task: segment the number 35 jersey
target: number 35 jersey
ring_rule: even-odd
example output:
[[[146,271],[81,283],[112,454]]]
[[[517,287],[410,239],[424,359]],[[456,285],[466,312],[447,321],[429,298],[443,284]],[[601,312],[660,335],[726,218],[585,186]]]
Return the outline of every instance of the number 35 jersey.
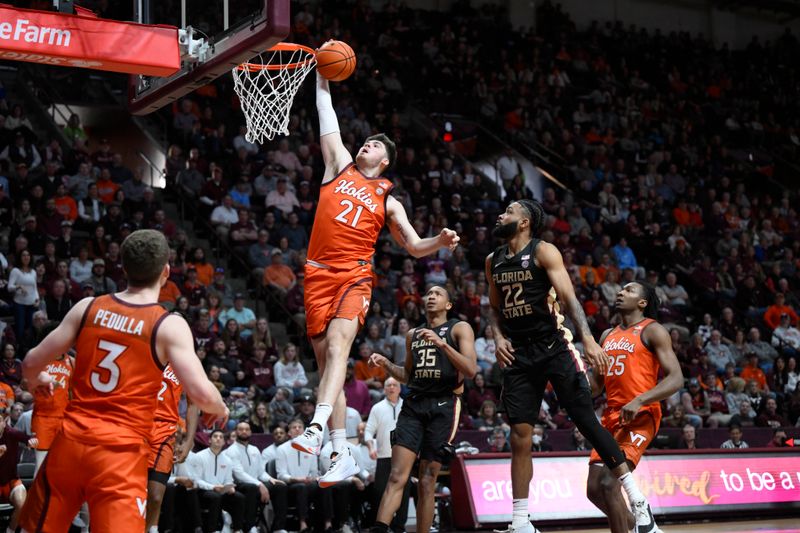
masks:
[[[374,252],[374,247],[385,222],[386,214],[386,200],[393,187],[392,183],[387,179],[382,177],[370,178],[361,173],[355,164],[351,163],[331,181],[321,186],[319,200],[312,229],[307,255],[308,259],[326,266],[341,269],[352,268],[359,261],[370,261]]]
[[[645,319],[626,329],[619,326],[612,329],[603,341],[602,347],[609,360],[609,366],[604,380],[608,401],[608,408],[614,410],[620,409],[636,397],[656,386],[660,369],[660,364],[655,354],[647,347],[642,338],[645,328],[655,320]],[[642,408],[652,411],[654,415],[661,416],[660,403],[656,402]]]
[[[65,412],[63,431],[68,438],[84,443],[106,445],[141,444],[150,438],[164,369],[155,352],[156,331],[168,313],[158,304],[146,305],[129,304],[111,294],[94,298],[85,311],[75,345],[76,353],[73,377],[73,396]]]
[[[443,351],[435,347],[433,343],[423,339],[420,333],[422,329],[428,328],[428,325],[415,329],[411,341],[411,348],[409,356],[413,357],[412,369],[408,384],[411,397],[424,397],[451,396],[463,383],[463,378]],[[458,350],[459,348],[452,334],[453,328],[460,320],[452,319],[437,327],[430,329],[451,346]]]

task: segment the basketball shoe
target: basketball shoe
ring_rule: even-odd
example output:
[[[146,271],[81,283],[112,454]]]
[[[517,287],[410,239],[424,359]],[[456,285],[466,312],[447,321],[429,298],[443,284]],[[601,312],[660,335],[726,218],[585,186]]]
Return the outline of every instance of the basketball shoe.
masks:
[[[319,486],[322,488],[327,488],[358,474],[360,469],[353,456],[349,448],[345,448],[341,453],[335,454],[335,457],[332,456],[332,461],[328,470],[319,480]]]
[[[664,533],[657,526],[649,504],[646,500],[641,502],[635,502],[632,509],[636,524],[635,533]]]
[[[321,430],[316,428],[315,425],[310,425],[302,434],[292,439],[291,444],[292,448],[305,453],[313,455],[319,455],[322,445],[323,434]]]

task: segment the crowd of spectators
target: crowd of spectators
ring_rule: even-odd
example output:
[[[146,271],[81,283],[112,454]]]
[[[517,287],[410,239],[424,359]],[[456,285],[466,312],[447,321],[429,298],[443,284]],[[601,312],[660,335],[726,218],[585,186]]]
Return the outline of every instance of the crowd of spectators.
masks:
[[[686,379],[685,389],[665,403],[665,425],[684,428],[684,442],[694,442],[694,428],[730,427],[731,439],[724,447],[740,447],[742,426],[779,428],[797,424],[800,415],[798,307],[800,303],[800,220],[793,205],[797,195],[773,180],[775,155],[798,154],[798,122],[797,39],[789,30],[772,43],[755,40],[743,51],[715,48],[705,38],[599,23],[580,31],[560,8],[546,1],[537,10],[537,32],[485,31],[494,25],[509,26],[498,7],[475,11],[458,1],[450,13],[416,11],[390,0],[380,12],[363,2],[293,3],[293,41],[315,46],[332,37],[352,43],[360,62],[354,77],[332,88],[344,142],[352,152],[368,134],[384,131],[399,144],[397,164],[388,172],[418,234],[429,237],[447,225],[462,236],[459,248],[413,262],[385,233],[376,245],[374,292],[366,324],[354,347],[346,382],[352,437],[382,393],[385,374],[364,364],[375,351],[400,364],[405,358],[404,333],[424,320],[421,296],[427,284],[444,283],[454,296],[453,314],[473,325],[481,373],[468,385],[462,429],[486,430],[494,445],[504,450],[507,426],[498,403],[501,374],[494,356],[494,335],[487,323],[489,300],[483,272],[484,257],[494,248],[490,230],[500,209],[512,199],[533,197],[511,147],[534,146],[556,166],[568,188],[546,187],[541,197],[548,223],[541,238],[558,245],[596,337],[616,323],[612,302],[623,284],[638,279],[655,284],[661,301],[658,319],[668,327]],[[143,170],[129,167],[106,139],[91,139],[75,115],[64,128],[69,147],[38,133],[20,104],[0,95],[0,302],[0,398],[6,407],[30,408],[31,396],[21,388],[20,359],[79,298],[125,289],[118,244],[135,228],[162,230],[171,242],[171,276],[159,299],[190,322],[205,369],[231,405],[232,421],[249,420],[254,433],[285,429],[293,418],[311,419],[317,374],[313,355],[304,341],[303,268],[323,168],[311,89],[301,90],[293,106],[289,136],[263,146],[248,143],[229,77],[223,77],[163,111],[171,124],[166,166],[167,190],[194,214],[195,232],[166,217],[162,194],[145,184]],[[415,136],[406,108],[413,104],[427,111],[455,111],[487,123],[508,140],[509,148],[497,158],[499,184],[476,171],[454,143],[441,142],[437,133]],[[542,449],[546,430],[573,428],[551,393],[542,410],[536,446]],[[269,321],[287,323],[292,342],[278,342]],[[245,278],[259,292],[234,292],[229,277]],[[196,245],[198,235],[210,239],[216,252]],[[264,315],[251,303],[254,296],[268,301]],[[214,258],[230,254],[224,266]],[[586,446],[577,433],[575,447]]]

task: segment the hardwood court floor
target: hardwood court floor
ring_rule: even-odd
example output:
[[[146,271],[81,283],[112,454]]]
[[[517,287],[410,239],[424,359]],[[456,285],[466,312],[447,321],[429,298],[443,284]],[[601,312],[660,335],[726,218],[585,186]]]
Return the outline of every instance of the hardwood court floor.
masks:
[[[800,533],[800,520],[796,517],[786,519],[773,519],[737,522],[700,522],[689,524],[668,524],[661,527],[664,533],[718,533],[722,532],[729,533]],[[567,530],[573,533],[607,533],[609,529],[583,529],[581,530]],[[542,533],[548,533],[555,530],[545,528]]]

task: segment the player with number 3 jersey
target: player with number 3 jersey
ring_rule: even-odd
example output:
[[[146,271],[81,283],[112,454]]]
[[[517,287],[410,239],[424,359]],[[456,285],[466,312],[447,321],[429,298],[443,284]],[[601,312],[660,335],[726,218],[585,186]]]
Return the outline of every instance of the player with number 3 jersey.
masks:
[[[66,531],[83,502],[88,502],[92,533],[144,530],[147,493],[147,464],[150,438],[164,369],[169,362],[191,400],[204,410],[227,418],[228,411],[217,389],[207,378],[195,353],[191,329],[181,316],[169,314],[157,304],[160,289],[169,276],[169,248],[164,234],[153,230],[139,230],[128,236],[121,246],[122,264],[129,283],[124,292],[82,300],[69,311],[63,321],[36,347],[28,352],[23,363],[23,374],[31,386],[40,392],[53,390],[53,378],[44,370],[47,364],[74,345],[76,351],[71,403],[67,406],[60,436],[56,440],[35,479],[24,507],[20,521],[24,531],[48,533]]]
[[[591,377],[593,392],[598,394],[604,387],[607,394],[607,407],[603,413],[601,423],[614,437],[623,453],[631,470],[635,469],[648,446],[658,432],[661,419],[660,401],[674,394],[682,386],[682,373],[677,359],[673,351],[670,336],[666,329],[655,321],[659,303],[654,288],[638,282],[625,284],[615,300],[616,309],[622,319],[621,324],[603,333],[600,343],[608,359],[608,368],[604,374],[595,372]],[[607,516],[612,533],[627,533],[634,525],[634,520],[622,497],[620,485],[597,453],[592,450],[587,485],[587,496]],[[663,368],[664,378],[659,384],[658,375]]]
[[[343,388],[346,371],[346,362],[354,339],[364,321],[369,307],[372,289],[372,259],[375,244],[382,229],[387,222],[394,239],[413,256],[420,257],[436,252],[440,248],[455,249],[459,239],[455,232],[445,228],[437,236],[423,239],[414,230],[401,203],[390,195],[393,185],[383,174],[395,163],[396,146],[384,133],[368,137],[354,158],[343,143],[327,80],[318,75],[316,95],[320,124],[320,142],[325,168],[305,266],[304,300],[307,320],[307,332],[313,346],[321,374],[318,399],[314,417],[305,432],[292,440],[292,447],[305,453],[320,454],[323,426],[329,425],[334,457],[329,470],[320,478],[320,486],[330,486],[360,471],[346,445],[345,424],[346,403]]]

